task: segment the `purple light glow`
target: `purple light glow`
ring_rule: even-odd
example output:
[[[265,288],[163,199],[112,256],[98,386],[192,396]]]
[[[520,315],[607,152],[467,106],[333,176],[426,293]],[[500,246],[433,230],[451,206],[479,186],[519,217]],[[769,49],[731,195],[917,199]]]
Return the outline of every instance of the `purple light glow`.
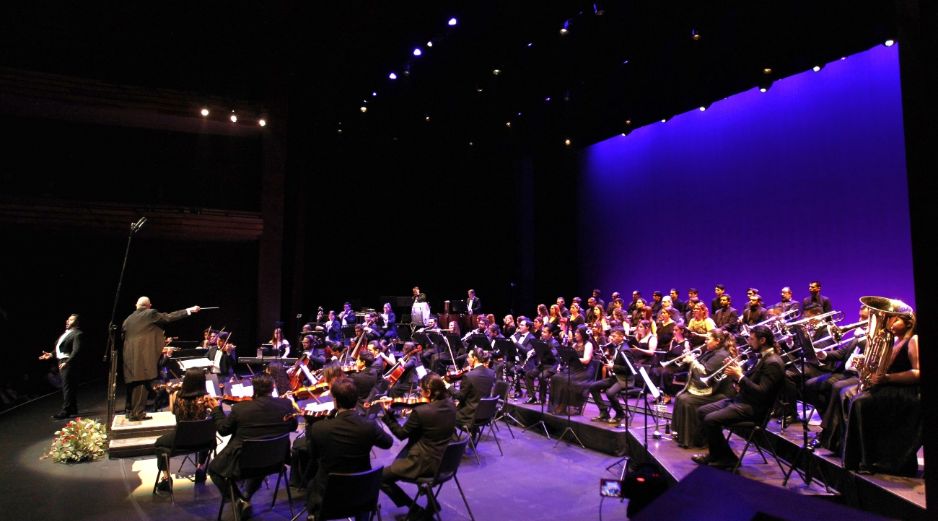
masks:
[[[448,26],[456,26],[458,22],[457,18],[453,17],[448,20]]]
[[[853,320],[862,295],[880,295],[902,299],[914,306],[910,229],[897,47],[879,47],[824,66],[825,75],[807,72],[773,82],[771,97],[752,89],[714,104],[720,110],[693,110],[669,119],[667,125],[648,125],[584,149],[580,207],[591,209],[581,214],[582,245],[602,244],[601,253],[581,251],[581,287],[649,293],[656,289],[699,287],[702,300],[709,304],[714,284],[722,281],[739,309],[748,286],[760,287],[768,304],[778,301],[780,287],[790,285],[799,301],[807,295],[808,281],[819,279],[834,306]],[[659,216],[668,225],[610,241],[633,216]],[[613,228],[597,227],[594,223],[617,223]]]
[[[423,54],[421,49],[418,47],[413,50],[413,55],[417,57],[421,56]]]
[[[398,77],[396,73],[395,72],[391,72],[388,76],[389,79],[392,80],[396,80]]]

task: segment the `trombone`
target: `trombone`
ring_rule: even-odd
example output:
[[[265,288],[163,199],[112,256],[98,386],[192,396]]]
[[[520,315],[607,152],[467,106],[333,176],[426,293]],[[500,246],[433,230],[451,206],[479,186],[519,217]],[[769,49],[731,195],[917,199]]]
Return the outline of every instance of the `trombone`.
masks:
[[[808,324],[814,322],[819,322],[832,316],[831,322],[838,322],[844,319],[844,312],[835,310],[829,312],[810,317],[806,317],[796,321],[786,323],[785,326],[792,326]]]
[[[732,358],[711,374],[701,377],[700,380],[703,385],[708,385],[711,380],[718,383],[722,381],[726,376],[723,371],[732,364],[737,364],[748,356],[752,352],[752,348],[747,348],[736,356]]]

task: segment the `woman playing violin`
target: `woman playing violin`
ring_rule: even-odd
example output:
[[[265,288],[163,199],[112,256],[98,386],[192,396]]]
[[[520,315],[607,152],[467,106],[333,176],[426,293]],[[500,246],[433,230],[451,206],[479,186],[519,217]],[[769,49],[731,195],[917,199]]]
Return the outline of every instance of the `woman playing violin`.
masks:
[[[203,420],[211,417],[211,410],[217,406],[217,401],[212,397],[207,395],[205,372],[199,368],[190,368],[186,372],[180,389],[169,395],[170,409],[176,417],[176,421],[182,421]],[[175,436],[175,430],[160,436],[155,443],[158,468],[162,476],[157,486],[158,490],[171,491],[172,481],[169,471],[169,456]],[[206,473],[205,468],[208,452],[198,453],[195,481],[199,483],[205,482]]]

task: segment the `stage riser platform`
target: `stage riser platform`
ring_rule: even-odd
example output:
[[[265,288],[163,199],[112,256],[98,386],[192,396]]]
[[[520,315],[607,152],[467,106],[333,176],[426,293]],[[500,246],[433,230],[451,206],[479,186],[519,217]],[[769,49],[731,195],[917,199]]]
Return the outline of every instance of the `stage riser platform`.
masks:
[[[115,415],[111,427],[111,432],[108,453],[110,459],[151,455],[155,453],[154,444],[157,438],[164,434],[171,432],[175,429],[175,416],[169,412],[153,412],[148,414],[153,418],[145,421],[135,422],[127,421],[124,415]]]

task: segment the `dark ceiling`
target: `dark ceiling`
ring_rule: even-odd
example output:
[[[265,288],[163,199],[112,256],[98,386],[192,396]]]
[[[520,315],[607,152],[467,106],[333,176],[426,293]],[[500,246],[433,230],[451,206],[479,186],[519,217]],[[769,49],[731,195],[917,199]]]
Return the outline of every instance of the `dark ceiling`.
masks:
[[[289,93],[289,117],[313,120],[317,130],[348,140],[418,139],[425,132],[452,136],[453,143],[496,142],[535,145],[572,139],[575,146],[586,144],[812,67],[868,48],[895,34],[894,7],[891,1],[554,2],[476,0],[471,2],[241,2],[81,3],[21,2],[0,6],[0,65],[105,80],[123,84],[168,88],[266,105],[275,103],[272,97]],[[415,46],[423,47],[423,57],[411,55]],[[460,21],[454,28],[446,24],[452,15]],[[396,82],[386,78],[392,70],[400,76]],[[569,33],[559,33],[566,22]]]

